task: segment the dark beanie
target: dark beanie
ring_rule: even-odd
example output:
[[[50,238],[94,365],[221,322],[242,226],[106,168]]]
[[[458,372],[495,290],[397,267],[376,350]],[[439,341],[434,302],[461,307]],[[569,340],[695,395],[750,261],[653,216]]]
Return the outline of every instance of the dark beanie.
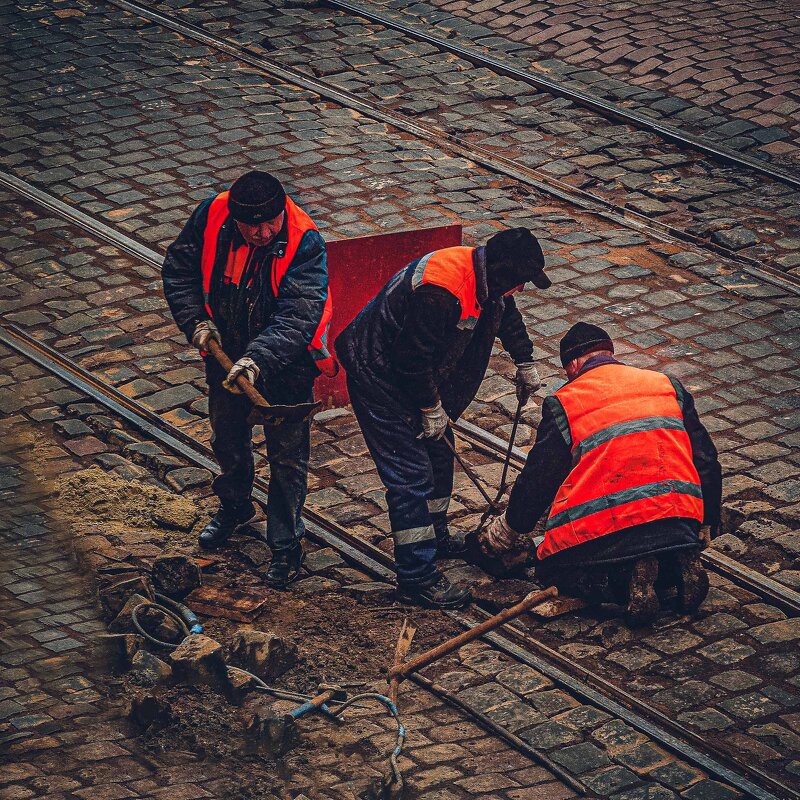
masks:
[[[564,367],[574,359],[594,351],[605,350],[614,352],[613,343],[608,333],[598,326],[582,322],[578,322],[569,329],[560,342],[560,357],[561,363]]]
[[[252,225],[274,219],[285,209],[286,194],[280,181],[269,173],[254,170],[243,175],[234,182],[230,189],[228,201],[228,208],[231,215],[237,221]]]
[[[538,241],[528,228],[519,227],[505,230],[494,235],[488,240],[485,248],[487,265],[490,269],[496,265],[503,265],[506,271],[511,273],[519,279],[519,283],[532,282],[539,288],[548,289],[552,284],[544,272],[544,255]]]

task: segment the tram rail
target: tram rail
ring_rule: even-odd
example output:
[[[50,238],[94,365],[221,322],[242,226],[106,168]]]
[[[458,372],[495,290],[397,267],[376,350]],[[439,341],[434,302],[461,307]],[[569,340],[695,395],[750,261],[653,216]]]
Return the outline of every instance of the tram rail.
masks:
[[[378,103],[366,100],[325,80],[313,77],[305,72],[282,65],[229,38],[209,33],[199,26],[131,0],[107,0],[110,4],[214,49],[289,83],[314,92],[324,99],[355,111],[433,144],[438,148],[465,158],[497,174],[501,174],[597,217],[647,235],[659,241],[671,243],[683,242],[727,258],[734,262],[747,274],[776,286],[792,294],[800,295],[800,279],[764,264],[757,259],[729,249],[665,222],[652,219],[629,208],[620,210],[611,200],[573,186],[542,171],[501,155],[485,147],[469,142],[464,138],[415,121]]]
[[[669,720],[662,712],[565,656],[538,642],[523,629],[508,623],[497,633],[487,635],[486,640],[507,655],[538,670],[571,693],[620,719],[688,762],[694,764],[719,780],[736,788],[755,800],[798,800],[800,793],[753,764],[732,757],[678,722]],[[195,465],[216,473],[218,469],[209,447],[84,369],[72,359],[41,342],[32,339],[18,325],[0,324],[0,342],[65,382],[77,391],[99,403],[153,440]],[[357,567],[384,581],[394,581],[393,559],[386,553],[324,515],[307,508],[304,512],[307,534],[316,544],[333,548]],[[589,791],[534,746],[519,748],[516,736],[508,733],[505,740],[548,768],[583,794]],[[485,610],[479,609],[448,613],[450,617],[466,628],[474,627],[486,617]],[[260,502],[266,502],[266,481],[256,477],[253,495]],[[436,693],[464,710],[469,706],[441,687],[436,687]],[[497,733],[484,719],[484,715],[475,708],[474,721]],[[416,676],[418,684],[426,688],[436,684],[423,676]]]

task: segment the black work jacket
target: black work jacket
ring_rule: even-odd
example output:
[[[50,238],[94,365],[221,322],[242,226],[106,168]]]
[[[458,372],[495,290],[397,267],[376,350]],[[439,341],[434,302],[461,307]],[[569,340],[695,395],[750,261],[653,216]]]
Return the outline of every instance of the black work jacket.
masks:
[[[372,400],[405,415],[418,415],[419,409],[432,407],[440,400],[451,419],[458,418],[474,398],[484,377],[495,340],[497,336],[516,363],[532,361],[533,348],[521,315],[512,297],[488,298],[484,247],[478,247],[473,256],[480,314],[474,329],[459,329],[460,305],[454,294],[439,286],[424,284],[415,290],[411,281],[420,259],[414,261],[394,276],[336,339],[335,348],[340,363],[362,392]]]

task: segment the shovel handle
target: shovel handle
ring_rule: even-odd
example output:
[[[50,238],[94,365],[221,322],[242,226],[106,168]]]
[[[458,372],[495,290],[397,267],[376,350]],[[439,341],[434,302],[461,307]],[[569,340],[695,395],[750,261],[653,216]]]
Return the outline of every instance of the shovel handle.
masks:
[[[255,406],[267,406],[269,405],[265,399],[243,375],[239,374],[236,378],[236,384]],[[233,367],[234,364],[215,340],[211,337],[206,344],[208,351],[228,374]]]

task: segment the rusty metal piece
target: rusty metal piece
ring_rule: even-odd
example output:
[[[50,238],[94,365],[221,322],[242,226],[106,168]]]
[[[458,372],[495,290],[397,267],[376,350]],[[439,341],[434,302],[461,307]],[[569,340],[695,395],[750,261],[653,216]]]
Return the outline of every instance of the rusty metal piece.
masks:
[[[511,620],[530,610],[539,603],[557,596],[559,591],[554,587],[550,587],[541,591],[532,592],[521,602],[509,608],[504,609],[476,626],[399,666],[393,666],[388,675],[390,681],[396,677],[401,681],[411,673],[428,665],[468,643],[500,627]]]
[[[303,421],[321,407],[321,402],[313,402],[290,405],[269,404],[261,393],[240,373],[236,378],[236,384],[251,402],[252,406],[247,419],[248,425],[276,425],[286,422],[295,423]],[[226,372],[230,372],[234,364],[218,344],[211,338],[207,345],[209,352]]]
[[[214,583],[206,583],[193,591],[185,600],[198,614],[229,619],[242,622],[249,622],[258,611],[267,601],[268,597],[263,588],[255,587],[234,588]]]

